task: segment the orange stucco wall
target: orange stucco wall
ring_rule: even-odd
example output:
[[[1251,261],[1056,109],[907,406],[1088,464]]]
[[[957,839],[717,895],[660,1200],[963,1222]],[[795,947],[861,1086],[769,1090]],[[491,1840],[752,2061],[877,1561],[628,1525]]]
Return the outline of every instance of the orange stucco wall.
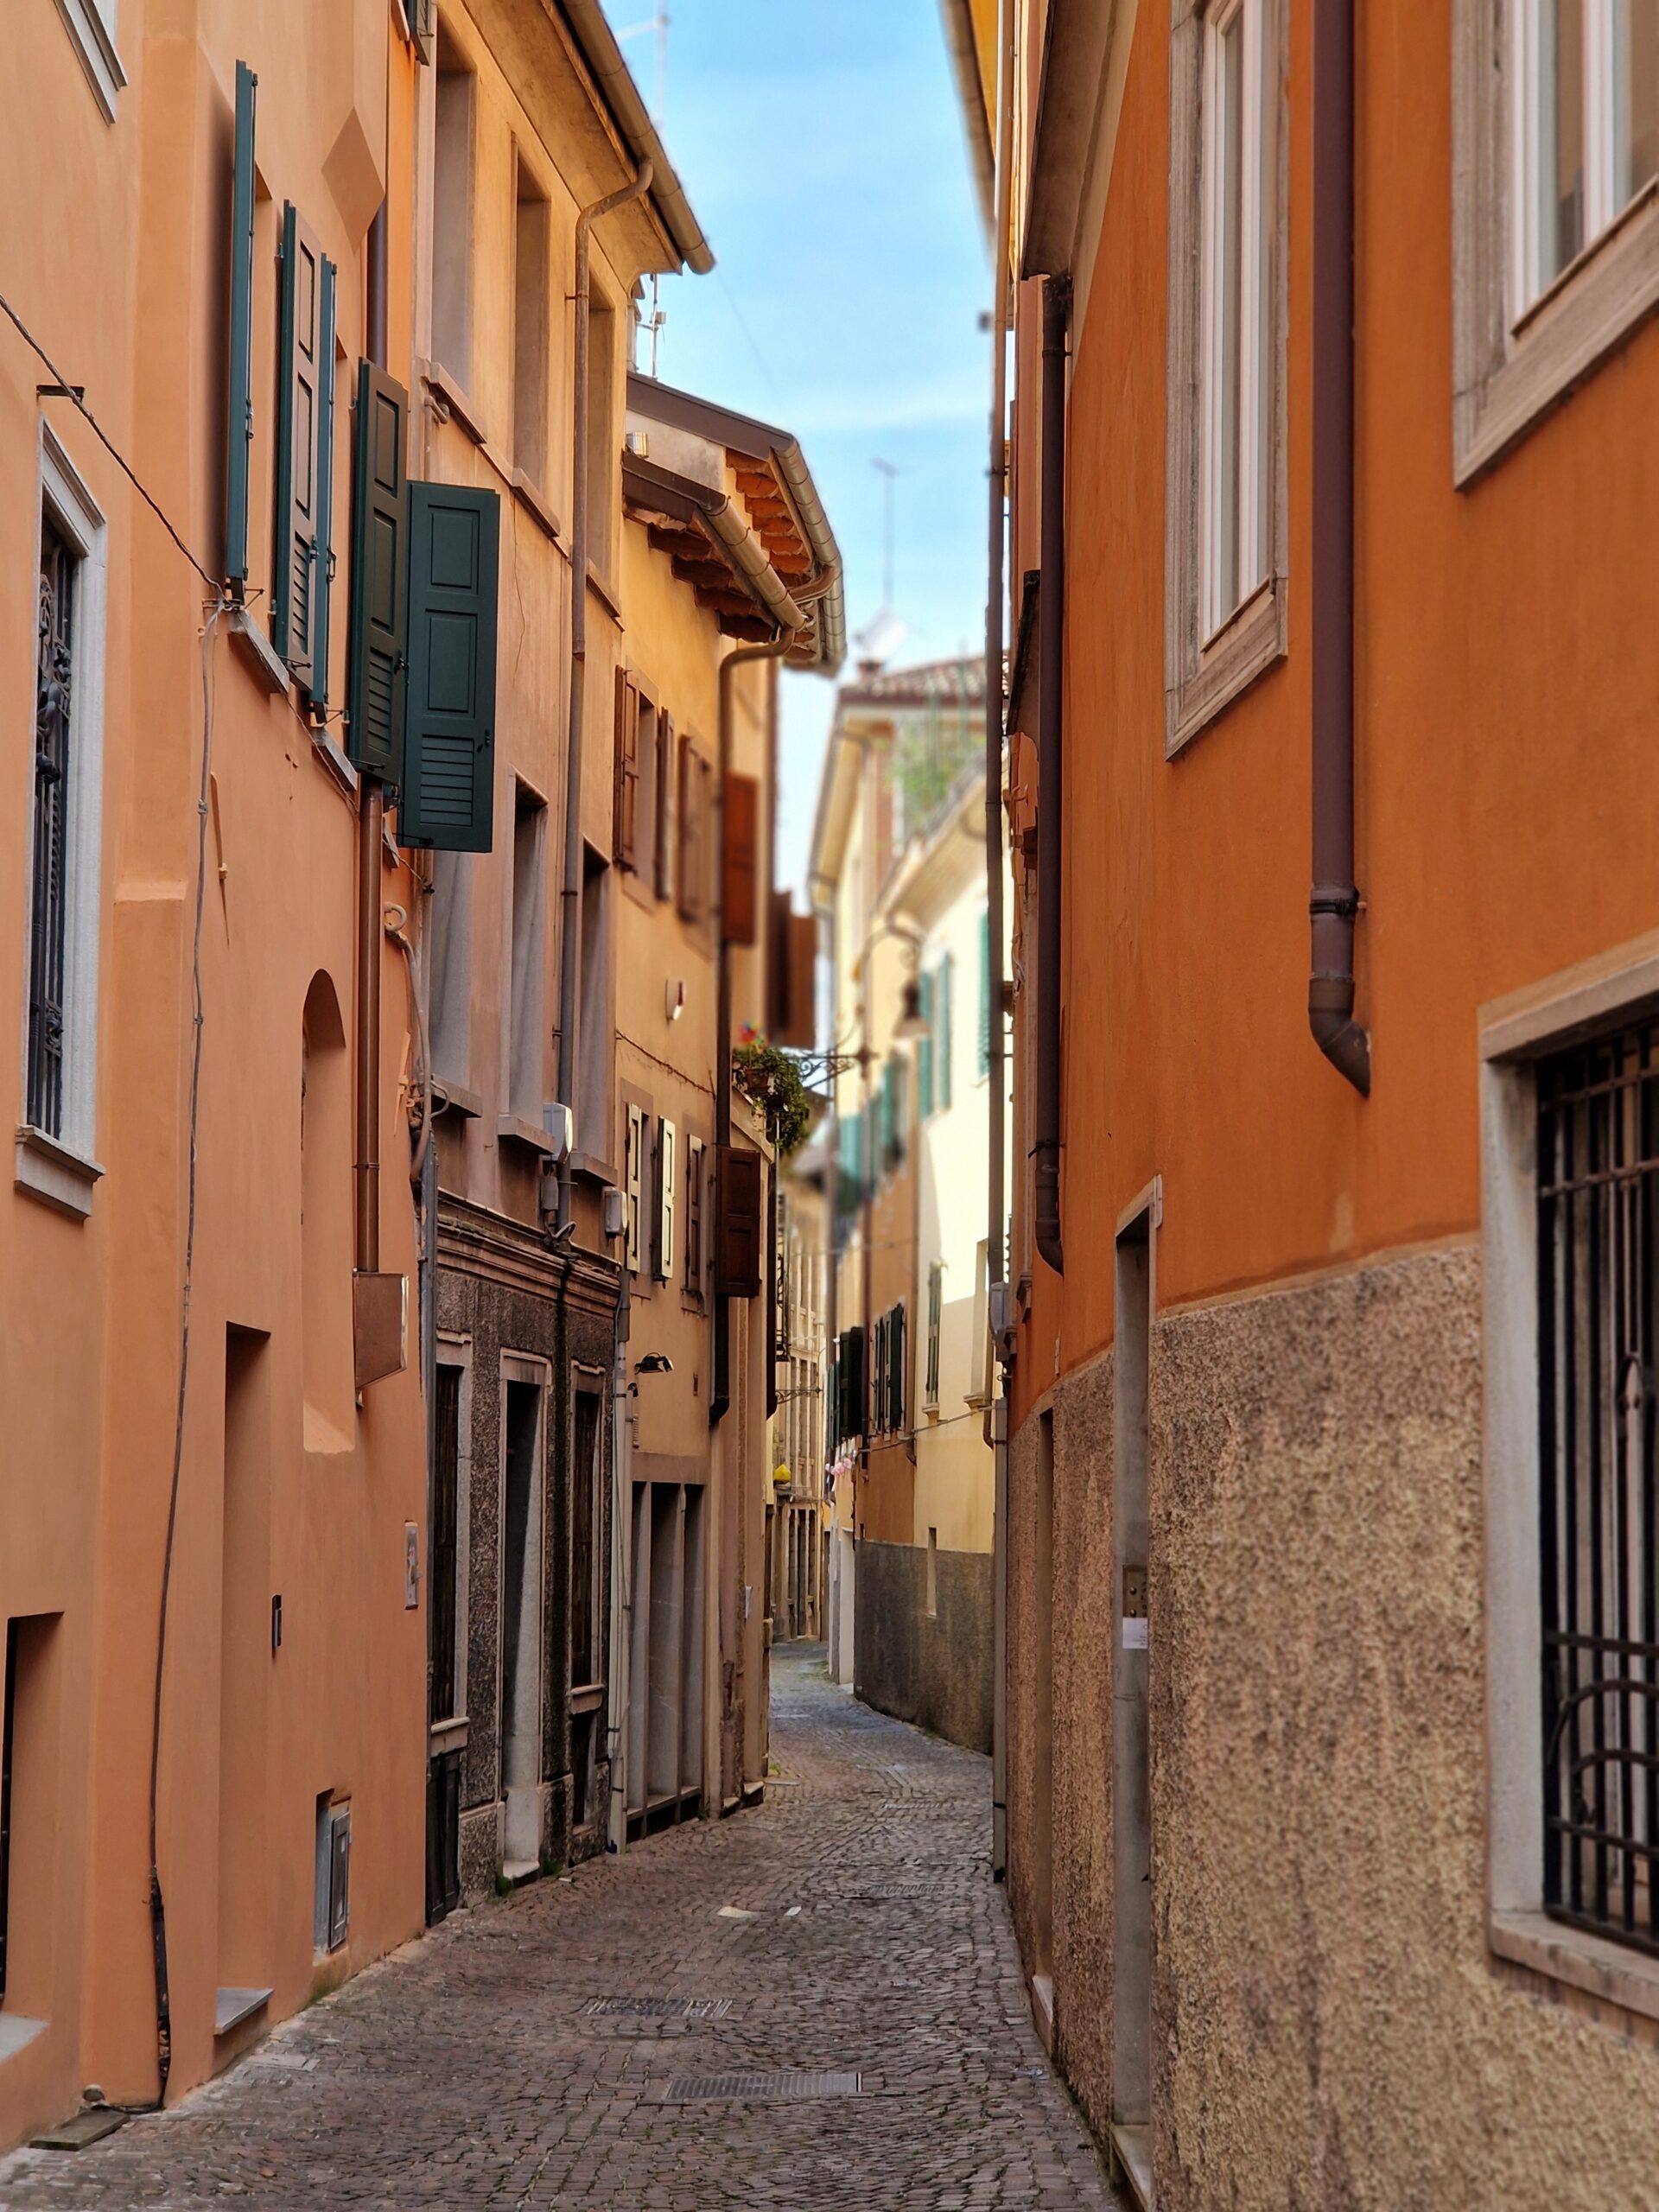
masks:
[[[1039,1258],[1016,1382],[1016,1421],[1052,1379],[1110,1341],[1112,1243],[1119,1211],[1157,1173],[1165,1182],[1158,1292],[1161,1309],[1474,1228],[1478,1216],[1475,1016],[1480,1004],[1653,926],[1651,754],[1659,639],[1643,591],[1659,466],[1651,426],[1659,334],[1646,327],[1470,492],[1452,487],[1450,67],[1444,29],[1425,48],[1420,12],[1398,1],[1358,11],[1357,574],[1358,1015],[1373,1033],[1375,1089],[1365,1103],[1324,1063],[1307,1033],[1309,834],[1309,10],[1291,7],[1288,326],[1289,655],[1169,764],[1163,751],[1168,18],[1145,8],[1136,20],[1113,172],[1084,326],[1074,332],[1068,440],[1064,1110],[1065,1293]],[[1037,564],[1037,286],[1020,288],[1014,578]]]
[[[270,1986],[270,2018],[418,1929],[422,1917],[424,1611],[404,1605],[405,1526],[424,1523],[423,1427],[416,1366],[351,1398],[350,1037],[354,1012],[355,809],[291,703],[256,678],[219,617],[206,647],[213,732],[201,944],[202,1056],[194,1277],[161,1733],[157,1827],[173,2005],[173,2092],[206,2075],[234,2046],[213,2032],[218,1986]],[[0,346],[0,690],[12,740],[0,765],[0,1031],[22,1039],[25,981],[40,425],[47,418],[107,522],[95,1153],[103,1172],[81,1221],[10,1185],[0,1195],[0,1617],[55,1613],[53,1785],[14,1799],[18,1830],[54,1837],[40,1883],[10,1901],[49,1968],[5,1998],[47,2016],[46,2031],[0,2067],[0,2143],[72,2108],[89,2080],[118,2100],[152,2096],[156,2078],[147,1813],[153,1680],[174,1446],[187,1214],[205,588],[68,404],[35,396],[46,372],[8,327]],[[231,113],[237,59],[260,73],[251,518],[253,620],[269,619],[276,211],[291,196],[340,268],[332,703],[343,698],[349,563],[350,378],[362,343],[364,235],[383,191],[388,106],[393,114],[392,207],[407,210],[414,66],[379,1],[123,1],[119,45],[128,82],[106,124],[54,10],[27,11],[0,97],[0,192],[10,213],[5,291],[211,573],[221,561]],[[381,1268],[415,1277],[404,1107],[410,1044],[402,957],[388,942],[382,960]],[[321,1792],[353,1805],[352,1932],[343,1952],[313,1956],[314,1817]],[[315,977],[337,1004],[341,1041],[330,1071],[314,1060],[303,1140],[321,1198],[302,1222],[302,1014]],[[346,1387],[324,1408],[305,1360],[306,1242],[343,1347]],[[226,1538],[227,1330],[259,1341],[232,1447],[244,1490]],[[393,219],[391,343],[408,353],[409,233]],[[10,1127],[24,1120],[20,1050],[4,1078]],[[407,869],[385,862],[382,899],[412,905]],[[284,1632],[271,1649],[270,1601],[281,1594]]]

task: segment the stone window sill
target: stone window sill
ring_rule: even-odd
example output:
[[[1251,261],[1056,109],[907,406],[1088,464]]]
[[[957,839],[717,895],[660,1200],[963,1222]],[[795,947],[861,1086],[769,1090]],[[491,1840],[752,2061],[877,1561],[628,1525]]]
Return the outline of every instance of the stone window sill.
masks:
[[[60,1211],[82,1219],[91,1215],[94,1185],[104,1174],[104,1167],[39,1130],[24,1125],[16,1131],[15,1184]]]
[[[1636,2014],[1659,2020],[1659,1959],[1554,1921],[1541,1912],[1493,1912],[1489,1916],[1489,1942],[1494,1955]]]
[[[429,1731],[429,1753],[435,1757],[467,1749],[469,1739],[469,1718],[464,1715],[431,1724]]]

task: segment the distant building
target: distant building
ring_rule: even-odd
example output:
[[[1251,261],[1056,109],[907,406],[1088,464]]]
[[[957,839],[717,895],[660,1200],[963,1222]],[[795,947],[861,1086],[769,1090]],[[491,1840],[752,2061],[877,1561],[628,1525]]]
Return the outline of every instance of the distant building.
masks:
[[[992,974],[985,900],[982,660],[865,674],[842,689],[823,772],[812,855],[812,885],[834,950],[836,1318],[828,1435],[834,1489],[829,1622],[832,1669],[871,1703],[983,1750],[991,1748],[993,1465],[982,1424],[988,1384],[984,1287],[989,1122],[987,1091]]]

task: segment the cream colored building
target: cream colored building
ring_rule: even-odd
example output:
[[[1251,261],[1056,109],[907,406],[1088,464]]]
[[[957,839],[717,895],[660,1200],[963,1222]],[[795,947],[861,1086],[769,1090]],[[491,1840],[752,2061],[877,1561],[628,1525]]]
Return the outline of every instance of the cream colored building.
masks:
[[[983,1430],[988,1396],[983,1225],[989,1171],[988,1047],[992,986],[984,885],[982,663],[864,672],[841,692],[820,797],[813,855],[813,887],[834,948],[836,1267],[829,1625],[832,1670],[875,1705],[988,1751],[992,1725],[993,1459]]]

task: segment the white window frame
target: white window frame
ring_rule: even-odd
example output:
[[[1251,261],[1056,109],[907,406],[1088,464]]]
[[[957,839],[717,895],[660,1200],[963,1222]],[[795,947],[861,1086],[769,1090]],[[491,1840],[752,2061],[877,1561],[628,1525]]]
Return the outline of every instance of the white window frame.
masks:
[[[1535,426],[1659,306],[1659,182],[1649,181],[1626,205],[1614,205],[1618,136],[1611,103],[1588,97],[1596,81],[1611,95],[1616,41],[1615,0],[1586,0],[1586,114],[1585,244],[1574,259],[1547,282],[1541,281],[1541,166],[1540,19],[1539,0],[1452,0],[1453,477],[1459,487],[1473,483]]]
[[[59,10],[104,118],[112,124],[116,119],[118,95],[128,81],[116,44],[118,0],[58,0]]]
[[[1268,582],[1262,543],[1271,488],[1257,431],[1270,363],[1263,359],[1271,256],[1265,232],[1264,173],[1274,127],[1263,98],[1263,8],[1260,0],[1215,0],[1203,21],[1200,292],[1203,411],[1200,467],[1201,635],[1208,646]],[[1218,95],[1225,44],[1236,29],[1241,39],[1241,59],[1236,359],[1238,397],[1235,452],[1225,451],[1225,392],[1233,366],[1225,316],[1232,276],[1225,263],[1228,229],[1226,183],[1230,149],[1225,105]],[[1234,590],[1225,589],[1224,564],[1230,556],[1236,564]]]
[[[1659,938],[1648,938],[1480,1009],[1479,1025],[1484,1324],[1484,1431],[1489,1792],[1487,1935],[1492,1955],[1635,2013],[1659,2020],[1659,1959],[1545,1916],[1542,1716],[1539,1688],[1541,1636],[1535,1063],[1594,1031],[1659,1007]]]
[[[65,1212],[84,1217],[91,1212],[93,1185],[105,1171],[96,1160],[99,960],[102,909],[101,852],[108,553],[108,531],[105,518],[49,425],[42,422],[33,556],[37,560],[42,524],[48,518],[77,556],[70,762],[67,810],[62,1127],[55,1136],[17,1122],[15,1183]],[[18,1068],[20,1108],[27,1107],[27,988],[22,994]],[[35,859],[31,846],[24,889],[24,960],[28,957]]]
[[[676,1214],[677,1135],[675,1122],[664,1116],[658,1119],[655,1192],[657,1211],[654,1264],[656,1280],[666,1283],[673,1281],[676,1261],[675,1217]]]
[[[626,1105],[624,1183],[626,1210],[626,1264],[628,1273],[636,1276],[640,1272],[645,1168],[646,1136],[649,1117],[647,1109],[630,1102]]]
[[[1166,515],[1166,754],[1172,758],[1287,652],[1287,499],[1286,467],[1287,201],[1285,0],[1171,0],[1169,302]],[[1218,264],[1224,227],[1224,118],[1215,94],[1223,40],[1235,25],[1244,37],[1241,112],[1238,424],[1255,426],[1230,466],[1223,453],[1224,321]],[[1241,550],[1236,591],[1224,590],[1222,553],[1233,483],[1237,485],[1232,536]]]
[[[469,1711],[467,1675],[470,1535],[470,1500],[473,1466],[472,1441],[474,1344],[471,1336],[439,1329],[436,1334],[436,1363],[459,1370],[456,1479],[455,1710],[447,1724],[432,1725],[433,1752],[465,1746]]]

